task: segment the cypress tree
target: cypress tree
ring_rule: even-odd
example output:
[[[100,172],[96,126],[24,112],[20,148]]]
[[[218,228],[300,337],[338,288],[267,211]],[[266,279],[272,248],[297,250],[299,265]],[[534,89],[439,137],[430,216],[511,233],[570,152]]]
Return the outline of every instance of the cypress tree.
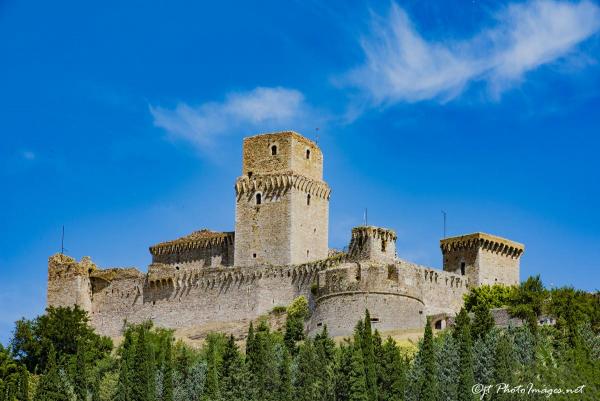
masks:
[[[418,401],[433,401],[436,399],[437,385],[437,377],[434,345],[433,342],[433,335],[431,325],[429,319],[427,319],[421,350],[422,370],[422,374],[420,378],[418,397]]]
[[[246,373],[242,357],[235,342],[233,335],[230,335],[223,352],[220,377],[222,398],[229,401],[234,400],[241,400],[245,399],[245,395],[249,392]]]
[[[210,401],[216,401],[220,400],[219,370],[219,359],[218,350],[216,344],[216,338],[209,335],[207,343],[207,374],[203,399]]]
[[[457,401],[471,401],[475,398],[472,390],[474,383],[471,334],[470,329],[470,319],[464,306],[457,316],[455,321],[455,325],[453,334],[459,350],[459,371],[457,397]]]
[[[163,382],[162,401],[173,401],[174,397],[173,378],[173,368],[172,345],[173,340],[170,335],[166,337],[165,346],[165,350],[163,366]]]
[[[125,336],[121,350],[121,355],[119,363],[119,375],[115,401],[131,401],[133,400],[131,392],[132,380],[133,371],[132,373],[134,346],[132,335],[132,328],[125,331]]]
[[[297,370],[296,368],[294,384],[295,392],[294,400],[303,401],[313,401],[319,399],[321,394],[318,381],[319,376],[323,372],[318,371],[317,360],[314,344],[312,340],[307,340],[298,347],[298,352],[296,358]]]
[[[366,379],[369,397],[369,401],[378,401],[377,390],[377,372],[375,360],[372,330],[370,316],[368,309],[365,312],[363,336],[362,339],[362,345]]]
[[[355,332],[354,343],[351,347],[351,355],[350,368],[348,380],[348,401],[369,401],[369,395],[367,387],[367,382],[365,372],[365,368],[360,332],[357,325],[357,329]]]
[[[337,356],[337,360],[335,374],[335,392],[337,401],[349,401],[350,388],[349,381],[351,369],[353,349],[352,345],[347,343],[345,344],[341,344]]]
[[[500,338],[495,348],[494,369],[494,384],[506,383],[512,386],[514,379],[515,362],[513,354],[513,346],[507,333],[504,333]],[[493,400],[504,401],[508,401],[514,396],[511,394],[497,393],[493,390],[491,393]]]
[[[85,361],[86,354],[86,350],[84,341],[80,338],[77,343],[76,360],[76,371],[74,375],[74,386],[75,392],[79,401],[86,401],[89,391],[89,380],[88,376],[86,360]]]
[[[497,345],[499,330],[494,329],[483,338],[474,341],[472,349],[473,351],[473,364],[474,378],[476,383],[490,384],[494,383],[493,372],[494,369],[495,349]]]
[[[280,401],[292,401],[293,397],[293,391],[291,369],[291,358],[290,353],[287,347],[282,347],[282,358],[279,371],[280,377],[280,387],[279,385],[277,400]]]
[[[25,366],[21,366],[19,370],[19,388],[17,400],[21,401],[30,401],[29,392],[29,373]]]
[[[314,344],[316,355],[317,369],[320,387],[320,400],[325,401],[332,401],[336,399],[335,383],[336,377],[336,369],[335,365],[336,361],[335,356],[336,352],[335,343],[328,335],[327,326],[325,325],[322,331],[315,336]]]
[[[448,332],[444,332],[439,336],[441,341],[437,343],[438,347],[436,354],[437,366],[437,374],[438,392],[437,399],[440,401],[455,401],[457,398],[457,385],[459,373],[459,355],[455,340]]]
[[[495,322],[490,310],[485,303],[479,303],[473,310],[474,314],[474,318],[473,323],[471,328],[472,340],[482,339],[495,327]]]
[[[252,390],[256,392],[255,397],[260,401],[274,399],[279,383],[279,372],[275,349],[275,345],[273,337],[266,322],[261,321],[255,332],[251,347],[247,356],[248,360],[248,368],[250,375],[250,379]]]
[[[246,347],[245,351],[246,355],[246,362],[251,368],[253,365],[253,359],[256,355],[256,351],[255,336],[254,331],[253,322],[250,323],[246,340]]]
[[[398,347],[392,338],[388,337],[386,341],[381,347],[381,354],[379,358],[381,368],[380,381],[380,385],[378,394],[381,401],[396,401],[404,398],[406,379],[406,369],[405,364]]]
[[[133,360],[133,366],[132,401],[155,401],[156,387],[155,378],[156,374],[154,361],[154,357],[147,338],[148,328],[141,324],[137,331],[137,342],[135,348],[135,354]]]
[[[65,375],[60,370],[56,362],[56,353],[53,346],[51,346],[49,353],[46,373],[40,377],[35,397],[35,401],[76,401],[76,396],[72,388],[69,384]]]

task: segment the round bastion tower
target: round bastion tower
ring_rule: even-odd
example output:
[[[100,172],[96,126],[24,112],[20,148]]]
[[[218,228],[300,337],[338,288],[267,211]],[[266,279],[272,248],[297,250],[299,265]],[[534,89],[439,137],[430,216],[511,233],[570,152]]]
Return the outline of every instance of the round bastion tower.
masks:
[[[330,188],[323,180],[323,155],[318,146],[313,142],[295,132],[288,131],[261,135],[245,138],[243,144],[242,176],[235,181],[236,207],[234,264],[241,267],[265,265],[293,265],[328,258],[328,216]]]

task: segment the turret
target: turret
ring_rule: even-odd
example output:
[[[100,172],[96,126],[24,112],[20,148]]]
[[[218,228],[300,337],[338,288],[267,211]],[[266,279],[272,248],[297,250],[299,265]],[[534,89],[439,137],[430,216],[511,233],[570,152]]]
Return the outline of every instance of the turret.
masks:
[[[96,266],[89,257],[83,257],[79,263],[73,258],[63,254],[55,254],[48,259],[48,269],[47,305],[57,307],[71,307],[76,305],[80,307],[84,310],[90,312],[92,308],[91,294],[90,273],[98,268]]]
[[[467,276],[470,285],[477,286],[484,284],[495,284],[514,285],[519,283],[520,258],[524,251],[524,245],[507,239],[492,235],[479,232],[471,234],[443,239],[439,242],[443,255],[443,270]]]
[[[371,226],[360,226],[352,229],[352,236],[349,248],[349,257],[355,260],[367,260],[379,262],[390,263],[394,261],[396,257],[396,242],[397,236],[393,230]]]

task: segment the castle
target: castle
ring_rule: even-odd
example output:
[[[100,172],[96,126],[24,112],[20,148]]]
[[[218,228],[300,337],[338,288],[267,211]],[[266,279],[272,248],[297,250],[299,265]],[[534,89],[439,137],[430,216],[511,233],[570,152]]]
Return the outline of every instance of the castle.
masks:
[[[136,269],[98,268],[87,256],[78,262],[69,256],[57,254],[49,258],[47,302],[49,306],[79,306],[88,312],[93,326],[99,333],[113,337],[120,335],[125,322],[136,323],[151,319],[157,326],[179,329],[217,322],[249,321],[267,313],[277,306],[285,306],[301,294],[308,298],[312,314],[306,328],[312,334],[326,324],[332,336],[349,335],[368,307],[373,325],[381,331],[422,328],[428,316],[433,316],[437,327],[442,324],[441,316],[453,315],[461,308],[468,287],[495,283],[511,285],[519,283],[519,261],[525,247],[521,244],[489,234],[478,233],[442,239],[443,271],[404,261],[396,255],[396,236],[393,230],[370,226],[361,226],[353,228],[347,252],[331,251],[328,246],[328,212],[331,190],[323,178],[323,155],[317,144],[294,132],[278,132],[245,138],[243,144],[243,172],[235,183],[236,216],[234,232],[196,231],[184,237],[150,246],[152,261],[146,274]]]

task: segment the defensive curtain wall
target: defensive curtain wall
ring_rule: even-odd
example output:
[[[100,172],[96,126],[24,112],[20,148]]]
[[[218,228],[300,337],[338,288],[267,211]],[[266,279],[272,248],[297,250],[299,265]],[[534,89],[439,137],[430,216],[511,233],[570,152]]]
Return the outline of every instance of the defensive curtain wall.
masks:
[[[152,320],[156,325],[173,329],[194,327],[210,323],[246,322],[268,313],[276,306],[284,306],[300,295],[307,296],[312,313],[307,329],[312,333],[326,324],[333,335],[349,335],[368,307],[375,327],[381,330],[422,328],[427,315],[452,315],[460,309],[467,286],[498,283],[510,285],[518,283],[520,257],[524,249],[523,245],[492,235],[481,233],[443,239],[440,243],[443,256],[443,271],[405,262],[396,255],[396,235],[392,230],[369,226],[357,227],[352,230],[348,253],[330,252],[328,248],[328,212],[331,190],[323,178],[323,154],[315,143],[292,131],[245,137],[243,145],[242,176],[238,177],[234,184],[236,209],[235,232],[196,231],[184,237],[150,246],[152,261],[146,274],[134,268],[100,269],[87,257],[78,262],[69,256],[58,254],[50,257],[48,268],[48,306],[79,306],[89,312],[92,324],[102,335],[119,336],[125,324]]]
[[[312,310],[312,316],[307,328],[312,332],[327,324],[332,335],[349,335],[366,308],[370,310],[374,326],[382,331],[401,328],[421,328],[427,315],[438,313],[455,313],[462,304],[462,296],[468,288],[464,276],[416,265],[400,260],[387,264],[376,261],[355,261],[346,254],[336,254],[326,259],[295,266],[237,267],[204,268],[190,264],[174,271],[170,265],[152,264],[146,275],[135,269],[99,269],[88,257],[79,262],[65,255],[56,254],[49,259],[48,304],[56,306],[78,305],[89,312],[92,324],[98,332],[112,337],[120,335],[125,322],[134,323],[151,320],[158,326],[178,329],[216,322],[247,321],[268,313],[276,306],[287,305],[297,296],[304,295],[309,299]]]

